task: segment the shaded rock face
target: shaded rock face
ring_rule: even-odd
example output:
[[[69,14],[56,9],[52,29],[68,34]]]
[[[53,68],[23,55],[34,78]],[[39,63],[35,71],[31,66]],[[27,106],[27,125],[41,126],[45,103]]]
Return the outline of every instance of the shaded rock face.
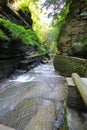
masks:
[[[66,24],[64,26],[60,35],[58,48],[59,48],[61,54],[66,55],[72,55],[74,56],[87,58],[87,49],[86,51],[83,47],[82,39],[87,35],[87,15],[86,10],[84,14],[84,11],[86,7],[85,2],[84,0],[75,0],[77,1],[72,0],[72,2],[70,6],[70,11],[68,15],[66,20]]]
[[[31,18],[31,12],[26,12],[25,10],[25,12],[21,10],[17,11],[13,8],[12,3],[7,3],[5,0],[1,0],[0,3],[0,17],[3,18],[8,19],[13,22],[17,24],[25,26],[27,28],[31,28],[33,23],[33,22]]]
[[[0,39],[0,80],[4,78],[6,78],[10,76],[14,71],[17,67],[20,61],[25,59],[26,56],[28,56],[27,59],[29,62],[29,56],[30,56],[32,52],[36,52],[37,51],[37,47],[32,45],[31,47],[31,45],[27,45],[23,44],[23,42],[17,39],[13,38],[9,41],[7,41],[3,39]],[[22,25],[26,27],[27,28],[31,28],[32,24],[32,21],[30,17],[28,17],[28,16],[31,16],[31,14],[27,14],[27,16],[24,13],[20,12],[20,14],[13,9],[10,3],[8,3],[5,1],[1,0],[0,3],[0,18],[8,19],[9,20],[19,25]],[[0,29],[4,31],[2,32],[6,32],[4,33],[10,36],[9,32],[3,27],[2,26],[0,22]],[[27,18],[26,20],[26,16],[27,17],[29,18]],[[27,68],[30,69],[30,68],[31,67]],[[39,64],[40,60],[38,63]],[[29,21],[31,22],[28,22]],[[34,63],[34,60],[33,61]],[[36,63],[35,64],[36,66]]]
[[[14,43],[3,43],[3,41],[0,45],[0,79],[6,78],[10,76],[15,70],[16,69],[17,69],[20,62],[26,58],[26,56],[28,56],[26,60],[29,60],[29,55],[30,57],[31,52],[35,52],[37,49],[36,50],[35,46],[29,46],[19,42],[19,43],[16,41],[11,41]],[[34,58],[33,62],[36,62]],[[29,65],[29,62],[28,63]]]

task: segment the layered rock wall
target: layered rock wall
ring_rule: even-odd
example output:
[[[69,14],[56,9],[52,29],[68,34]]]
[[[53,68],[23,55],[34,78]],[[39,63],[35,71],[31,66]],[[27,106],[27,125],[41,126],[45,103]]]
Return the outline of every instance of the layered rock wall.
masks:
[[[86,7],[87,5],[85,5],[85,1],[83,0],[72,0],[72,2],[70,6],[70,10],[68,15],[66,19],[66,24],[64,26],[60,35],[58,46],[60,53],[64,55],[70,55],[80,57],[87,57],[86,50],[85,51],[82,47],[83,45],[82,40],[87,34],[87,14]]]
[[[28,60],[28,64],[30,63],[29,60],[31,55],[33,55],[31,54],[38,51],[36,50],[38,50],[36,45],[27,45],[23,43],[20,39],[13,37],[11,39],[11,35],[9,31],[4,27],[3,28],[2,24],[0,20],[0,31],[1,31],[6,34],[5,35],[10,37],[10,41],[6,40],[2,38],[1,33],[0,36],[1,36],[0,39],[0,80],[4,78],[6,78],[10,76],[15,70],[19,65],[22,59],[23,60]],[[18,25],[22,25],[26,27],[27,28],[32,28],[32,21],[30,17],[30,14],[27,14],[27,15],[22,12],[19,13],[15,11],[12,7],[10,3],[6,3],[6,1],[1,0],[0,9],[0,18],[7,19],[5,20],[10,20],[12,22],[17,24]],[[34,60],[33,61],[31,64],[34,62],[35,62],[35,65],[32,65],[34,66],[37,65],[36,62],[39,64],[40,60],[38,58],[38,61]],[[33,66],[31,65],[27,68],[28,70]],[[25,72],[27,71],[23,71],[21,72]],[[5,8],[4,6],[5,4]],[[27,16],[27,20],[26,19]],[[27,55],[27,59],[26,57]]]

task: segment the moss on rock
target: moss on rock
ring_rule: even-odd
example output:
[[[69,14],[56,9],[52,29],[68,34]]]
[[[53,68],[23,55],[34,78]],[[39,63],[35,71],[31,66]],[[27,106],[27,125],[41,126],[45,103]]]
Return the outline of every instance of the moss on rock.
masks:
[[[8,34],[8,37],[10,37],[14,39],[18,39],[22,41],[23,43],[31,45],[37,45],[39,42],[38,38],[34,31],[33,31],[30,29],[26,29],[22,26],[17,25],[13,23],[8,20],[2,19],[0,17],[0,24],[1,28],[5,28],[3,29],[7,30]]]
[[[5,41],[9,41],[10,39],[0,28],[0,40]]]
[[[71,57],[65,56],[61,56],[57,55],[59,56],[55,56],[54,61],[54,66],[55,70],[60,72],[61,75],[66,76],[71,76],[71,74],[75,72],[76,73],[77,73],[81,76],[87,77],[87,60],[86,59]]]

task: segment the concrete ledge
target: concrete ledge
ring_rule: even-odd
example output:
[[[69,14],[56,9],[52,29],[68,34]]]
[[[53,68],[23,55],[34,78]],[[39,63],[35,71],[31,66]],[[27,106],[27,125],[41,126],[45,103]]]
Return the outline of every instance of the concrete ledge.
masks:
[[[66,79],[68,86],[75,86],[75,85],[71,77],[66,77]],[[87,86],[87,78],[81,78],[81,79]]]

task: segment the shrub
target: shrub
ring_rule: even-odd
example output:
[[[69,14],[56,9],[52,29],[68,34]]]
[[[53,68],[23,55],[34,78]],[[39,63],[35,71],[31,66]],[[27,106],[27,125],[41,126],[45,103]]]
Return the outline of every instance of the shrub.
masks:
[[[37,35],[34,33],[36,32],[34,32],[30,29],[26,29],[22,26],[20,26],[10,22],[9,20],[5,20],[0,18],[0,23],[7,31],[8,29],[9,35],[8,33],[9,37],[10,37],[14,39],[18,39],[22,41],[23,43],[31,45],[37,45],[39,42]]]

